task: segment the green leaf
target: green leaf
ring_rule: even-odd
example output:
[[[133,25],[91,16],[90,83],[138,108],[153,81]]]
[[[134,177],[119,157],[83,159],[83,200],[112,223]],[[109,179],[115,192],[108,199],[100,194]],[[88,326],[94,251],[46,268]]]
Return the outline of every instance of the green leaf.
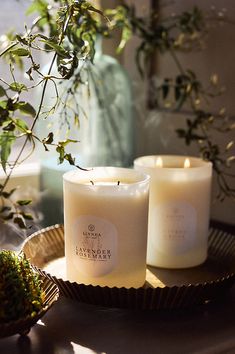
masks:
[[[74,118],[74,123],[77,128],[80,129],[80,121],[79,117],[77,113],[75,113]]]
[[[7,100],[2,100],[4,101],[0,101],[0,107],[4,109],[6,109],[7,105],[8,100],[7,102]]]
[[[23,84],[18,82],[14,82],[10,84],[9,87],[11,90],[17,92],[28,91],[27,87]]]
[[[29,213],[21,213],[21,215],[22,215],[24,219],[29,220],[33,220],[33,216]]]
[[[18,205],[23,206],[30,204],[32,201],[33,200],[18,200],[17,203]]]
[[[24,48],[18,48],[11,50],[10,53],[17,56],[29,56],[30,54],[29,50]]]
[[[3,216],[3,219],[7,221],[7,220],[11,220],[13,218],[14,214],[12,211],[11,213],[7,214],[9,215]]]
[[[130,39],[132,35],[132,30],[130,28],[126,27],[125,26],[122,32],[122,35],[121,40],[119,44],[117,49],[117,53],[119,53],[123,50],[126,45],[126,44]]]
[[[5,89],[1,86],[0,87],[0,97],[2,97],[6,95],[6,93]]]
[[[58,55],[64,58],[70,58],[70,56],[69,52],[66,51],[63,47],[52,41],[46,40],[42,40],[45,44],[55,50]]]
[[[2,192],[2,196],[7,199],[8,198],[16,191],[16,188],[13,188],[13,189],[9,191],[10,192],[4,191]]]
[[[67,140],[59,141],[58,145],[62,147],[64,147],[68,145],[70,143],[76,143],[79,141],[71,139],[65,139]]]
[[[47,11],[48,3],[47,1],[43,0],[34,0],[31,5],[27,8],[26,15],[30,15],[35,12],[37,12],[42,15]]]
[[[26,72],[26,73],[31,81],[33,81],[34,80],[32,74],[33,69],[31,66]]]
[[[96,8],[89,4],[88,5],[87,9],[91,11],[95,12],[101,15],[102,16],[104,16],[102,11]]]
[[[52,132],[50,132],[47,137],[42,140],[43,144],[52,144],[53,142],[53,140],[54,136]]]
[[[2,129],[5,131],[14,131],[16,127],[14,122],[12,120],[8,120],[4,122],[2,126]]]
[[[8,159],[9,156],[11,152],[11,147],[14,142],[16,138],[12,133],[13,132],[5,132],[1,135],[0,140],[0,147],[1,149],[0,154],[2,167],[5,173],[6,173],[6,166]]]
[[[19,34],[16,34],[16,40],[21,43],[25,45],[28,45],[28,43],[26,39],[25,40],[24,36],[20,36]]]
[[[14,122],[17,128],[21,131],[25,133],[28,129],[29,130],[28,126],[24,120],[18,118],[14,120]]]
[[[30,103],[26,102],[19,102],[19,103],[18,107],[20,111],[24,112],[24,113],[33,117],[36,115],[36,112],[34,108]]]
[[[65,154],[64,157],[64,159],[68,161],[70,165],[73,165],[74,167],[75,163],[75,157],[74,159],[70,153],[69,154]]]
[[[8,110],[1,107],[1,103],[3,102],[0,102],[0,126],[2,126],[5,122],[5,121],[9,122],[9,112]]]
[[[64,147],[59,145],[58,147],[57,145],[56,151],[58,152],[59,156],[58,161],[59,159],[59,164],[63,163],[64,159],[65,151],[64,152]]]
[[[24,220],[22,216],[18,216],[13,218],[13,222],[18,225],[21,229],[26,229],[26,225]]]

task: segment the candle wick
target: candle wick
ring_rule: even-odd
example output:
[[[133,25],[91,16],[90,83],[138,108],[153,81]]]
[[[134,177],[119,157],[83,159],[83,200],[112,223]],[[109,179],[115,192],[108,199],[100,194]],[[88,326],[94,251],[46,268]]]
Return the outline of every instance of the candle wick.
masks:
[[[94,185],[94,183],[91,179],[90,183],[93,185]]]
[[[118,180],[117,185],[120,185],[120,181],[119,182]]]

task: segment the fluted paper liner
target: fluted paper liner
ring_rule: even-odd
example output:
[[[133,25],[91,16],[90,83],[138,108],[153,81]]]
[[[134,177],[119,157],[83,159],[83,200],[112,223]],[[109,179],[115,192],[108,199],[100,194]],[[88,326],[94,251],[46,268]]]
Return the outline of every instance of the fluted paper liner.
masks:
[[[13,321],[7,322],[9,323],[0,324],[0,338],[7,337],[16,334],[24,335],[28,333],[33,325],[37,324],[36,323],[50,308],[58,299],[59,295],[59,289],[57,285],[50,278],[39,272],[41,274],[42,286],[45,296],[43,303],[42,309],[33,317],[29,316]]]
[[[65,275],[64,240],[64,229],[62,225],[56,225],[40,230],[27,239],[23,246],[23,250],[37,271],[55,282],[58,286],[62,295],[83,302],[102,306],[137,309],[166,309],[186,307],[207,302],[216,298],[223,294],[225,290],[232,286],[235,280],[235,236],[216,229],[210,229],[209,235],[208,258],[204,264],[194,268],[173,270],[148,267],[146,274],[146,281],[144,286],[138,289],[130,288],[104,287],[80,284],[66,280]]]

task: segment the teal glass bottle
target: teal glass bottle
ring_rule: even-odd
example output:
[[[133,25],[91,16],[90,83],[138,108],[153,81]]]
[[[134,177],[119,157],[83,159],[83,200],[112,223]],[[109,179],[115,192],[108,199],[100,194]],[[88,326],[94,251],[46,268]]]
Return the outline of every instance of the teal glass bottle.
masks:
[[[110,56],[103,54],[101,50],[101,42],[99,38],[96,43],[96,52],[93,65],[90,61],[84,73],[86,77],[84,78],[88,85],[87,87],[82,87],[82,90],[89,88],[90,92],[90,99],[88,100],[86,109],[87,119],[84,117],[85,126],[82,144],[81,161],[86,166],[121,166],[126,167],[132,165],[134,150],[134,134],[132,108],[132,98],[130,82],[126,72],[116,59]]]

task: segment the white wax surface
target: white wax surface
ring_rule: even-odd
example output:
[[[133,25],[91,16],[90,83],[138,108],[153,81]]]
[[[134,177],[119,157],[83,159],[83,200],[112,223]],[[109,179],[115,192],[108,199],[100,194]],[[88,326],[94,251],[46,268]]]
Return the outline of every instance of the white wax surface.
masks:
[[[64,175],[64,204],[65,226],[65,251],[67,267],[67,275],[70,280],[80,283],[104,286],[131,287],[139,287],[144,284],[146,271],[146,256],[148,213],[148,193],[149,177],[139,172],[130,169],[106,167],[98,167],[88,171],[70,171]],[[122,181],[120,185],[116,185],[118,181]]]
[[[147,156],[136,159],[134,163],[135,169],[147,173],[151,176],[150,187],[149,217],[148,234],[147,263],[154,266],[168,268],[185,268],[195,266],[204,262],[207,256],[207,245],[208,229],[210,210],[210,199],[212,168],[211,163],[205,162],[198,158],[190,157],[190,168],[184,168],[185,156],[161,156],[163,163],[163,167],[157,167],[156,163],[158,156]]]

